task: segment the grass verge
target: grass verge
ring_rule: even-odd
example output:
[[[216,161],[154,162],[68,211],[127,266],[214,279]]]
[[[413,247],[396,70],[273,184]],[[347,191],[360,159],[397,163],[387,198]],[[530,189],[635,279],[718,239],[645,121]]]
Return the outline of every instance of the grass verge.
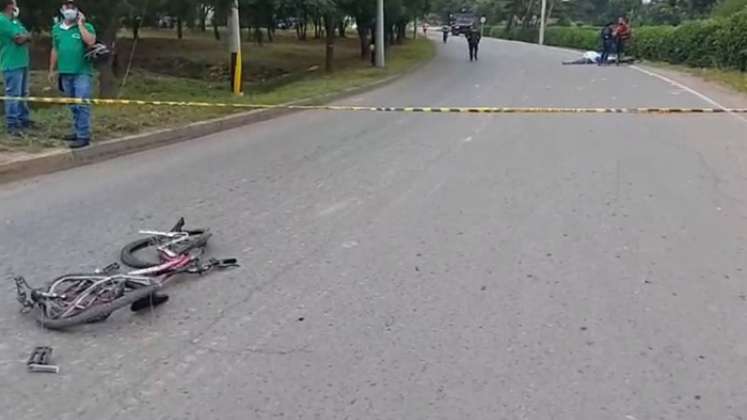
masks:
[[[743,93],[747,93],[747,73],[743,72],[714,69],[705,69],[683,68],[687,73],[700,77],[708,81],[716,82],[736,90]]]
[[[278,104],[300,99],[334,93],[365,85],[408,70],[417,64],[431,58],[435,53],[435,47],[427,40],[412,40],[391,49],[387,69],[372,68],[369,62],[360,59],[357,52],[357,39],[340,40],[336,48],[336,71],[330,74],[323,73],[324,50],[321,42],[300,42],[287,39],[261,47],[248,46],[246,53],[250,58],[247,65],[250,69],[254,60],[264,60],[260,65],[277,69],[278,76],[266,79],[251,77],[246,84],[246,95],[240,98],[234,97],[228,90],[228,82],[219,78],[211,78],[201,74],[194,77],[178,77],[162,74],[156,66],[134,67],[127,84],[121,92],[121,97],[135,99],[184,100],[249,103],[254,104]],[[93,141],[101,141],[153,130],[180,126],[188,123],[210,119],[242,111],[217,108],[186,108],[120,105],[122,106],[96,106],[93,110]],[[21,140],[0,135],[0,152],[37,153],[65,145],[61,138],[71,131],[72,117],[65,106],[32,103],[32,116],[38,127]],[[44,71],[32,71],[32,96],[58,96],[56,89],[50,88]],[[192,50],[191,55],[199,57],[201,48]],[[201,41],[207,48],[216,49],[214,44]],[[175,51],[188,51],[187,43]],[[204,68],[208,64],[202,63],[196,67]]]

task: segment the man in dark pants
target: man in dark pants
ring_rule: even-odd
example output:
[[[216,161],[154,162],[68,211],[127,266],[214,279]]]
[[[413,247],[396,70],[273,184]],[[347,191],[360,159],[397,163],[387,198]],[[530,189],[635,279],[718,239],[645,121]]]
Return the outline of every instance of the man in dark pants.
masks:
[[[480,32],[473,26],[466,35],[468,43],[470,61],[478,60],[478,53],[479,43],[481,39]]]
[[[601,32],[602,52],[600,60],[598,64],[600,65],[604,65],[608,64],[609,56],[614,46],[614,39],[613,35],[614,31],[614,23],[610,23],[604,27]]]
[[[52,47],[50,57],[50,68],[49,77],[52,84],[56,80],[68,98],[90,99],[92,94],[93,80],[93,63],[85,58],[86,50],[96,44],[96,33],[93,25],[87,22],[83,13],[78,9],[75,0],[63,0],[60,12],[63,19],[52,29]],[[74,122],[74,133],[66,138],[69,143],[69,147],[75,149],[88,146],[91,139],[91,114],[89,105],[76,104],[71,106]]]
[[[19,10],[14,0],[1,0],[0,5],[4,6],[0,12],[0,71],[2,71],[5,84],[5,95],[12,97],[23,97],[28,96],[29,75],[29,44],[32,38],[18,19]],[[30,128],[32,124],[29,118],[29,109],[26,102],[11,100],[6,100],[5,105],[5,116],[8,133],[13,136],[22,137],[24,129]]]

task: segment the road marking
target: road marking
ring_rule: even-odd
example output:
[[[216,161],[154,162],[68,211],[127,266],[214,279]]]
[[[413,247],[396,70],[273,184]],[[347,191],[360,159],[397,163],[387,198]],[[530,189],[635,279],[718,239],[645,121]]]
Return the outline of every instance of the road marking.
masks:
[[[746,122],[747,120],[734,114],[747,114],[747,108],[727,108],[709,99],[717,107],[707,108],[688,108],[680,107],[676,108],[664,107],[607,108],[559,107],[385,107],[338,105],[294,105],[290,104],[282,105],[210,102],[155,101],[151,100],[63,98],[29,97],[20,98],[16,97],[0,96],[0,100],[67,105],[79,104],[90,105],[164,106],[179,107],[210,107],[240,109],[279,109],[305,111],[315,110],[329,111],[374,112],[397,113],[455,113],[478,114],[706,114],[730,114]],[[684,86],[682,87],[692,93],[702,95]]]
[[[688,92],[713,106],[720,109],[747,124],[747,119],[735,113],[731,110],[710,97],[691,88],[683,84],[665,76],[642,68],[635,65],[630,66],[630,68],[647,75],[656,78]]]

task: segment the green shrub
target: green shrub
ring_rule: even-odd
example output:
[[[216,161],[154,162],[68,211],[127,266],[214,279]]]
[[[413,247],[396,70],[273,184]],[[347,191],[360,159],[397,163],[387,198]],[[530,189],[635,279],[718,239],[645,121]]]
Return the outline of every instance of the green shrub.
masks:
[[[699,67],[714,67],[738,69],[744,71],[747,66],[747,9],[728,17],[687,22],[679,26],[646,26],[634,28],[633,37],[627,48],[627,53],[638,58]],[[547,45],[586,50],[599,50],[601,46],[600,29],[592,27],[563,27],[555,26],[547,29],[544,39]],[[506,34],[505,29],[491,32],[490,36],[496,36],[526,42],[537,42],[539,31],[535,28],[517,28]]]
[[[675,27],[669,26],[651,26],[634,29],[633,38],[628,49],[628,53],[636,57],[659,61],[669,61],[673,47],[673,43]]]
[[[545,38],[546,44],[554,46],[573,48],[588,50],[598,50],[601,46],[600,29],[586,27],[582,28],[562,27],[551,27],[546,31]]]
[[[725,0],[718,2],[713,11],[713,16],[718,17],[728,17],[733,15],[739,12],[747,9],[747,0]]]

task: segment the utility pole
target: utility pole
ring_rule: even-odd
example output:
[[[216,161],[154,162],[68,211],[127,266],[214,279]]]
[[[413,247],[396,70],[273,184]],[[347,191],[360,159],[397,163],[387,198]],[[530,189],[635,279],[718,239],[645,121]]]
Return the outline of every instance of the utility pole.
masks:
[[[540,45],[544,45],[545,36],[546,18],[547,0],[542,0],[541,7],[541,20],[540,24],[539,43]]]
[[[239,96],[243,95],[242,59],[241,48],[241,37],[240,20],[238,0],[234,0],[229,13],[228,25],[230,32],[229,43],[231,66],[231,88],[234,95]]]
[[[376,34],[375,50],[376,58],[376,66],[381,68],[385,67],[385,48],[384,25],[384,0],[377,0]]]

